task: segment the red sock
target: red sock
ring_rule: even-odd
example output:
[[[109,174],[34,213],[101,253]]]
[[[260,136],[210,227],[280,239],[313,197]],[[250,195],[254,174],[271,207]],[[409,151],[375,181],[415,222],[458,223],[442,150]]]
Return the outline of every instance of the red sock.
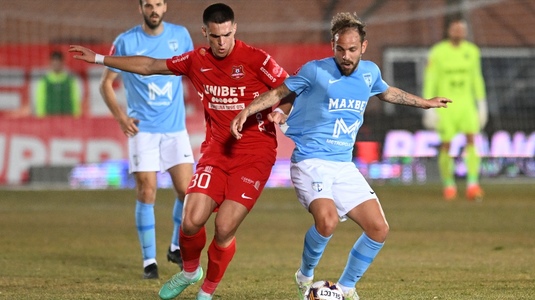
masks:
[[[227,248],[223,248],[217,245],[214,239],[208,249],[208,264],[206,277],[201,288],[205,293],[213,294],[217,286],[221,280],[236,251],[236,243],[234,238],[231,243]]]
[[[179,240],[180,246],[181,255],[182,255],[184,271],[188,272],[192,272],[196,270],[200,264],[200,259],[202,250],[206,243],[206,233],[204,225],[199,232],[191,236],[185,235],[181,226],[179,232],[180,236]]]

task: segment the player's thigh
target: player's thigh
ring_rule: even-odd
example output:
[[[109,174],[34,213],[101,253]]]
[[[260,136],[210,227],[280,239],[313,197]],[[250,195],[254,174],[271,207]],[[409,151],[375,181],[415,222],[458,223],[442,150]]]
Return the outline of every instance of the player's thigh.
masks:
[[[193,163],[183,163],[174,166],[168,169],[168,174],[169,172],[173,185],[174,189],[180,199],[184,199],[186,191],[191,180],[193,173]]]
[[[340,217],[335,203],[333,199],[323,198],[318,198],[310,203],[309,210],[312,215],[314,219],[314,222],[319,233],[324,236],[329,236],[334,233],[337,226],[340,221]]]
[[[195,172],[191,178],[189,185],[186,192],[186,199],[190,198],[190,194],[201,194],[205,195],[214,201],[219,206],[225,198],[225,191],[228,180],[226,172],[218,167],[204,164],[201,160],[196,167]]]
[[[335,199],[331,189],[334,178],[333,174],[329,170],[329,168],[324,160],[316,159],[307,159],[296,163],[291,163],[290,169],[291,179],[295,189],[299,202],[308,210],[313,200],[322,198],[329,199]]]
[[[377,199],[370,199],[360,204],[347,213],[347,217],[351,219],[361,227],[371,239],[379,242],[383,242],[386,238],[389,228],[384,212],[380,203]]]
[[[184,209],[184,216],[182,222],[182,226],[183,232],[187,235],[191,235],[197,233],[200,229],[207,221],[216,207],[217,205],[213,199],[209,195],[202,193],[198,193],[194,192],[192,193],[188,193],[185,198]]]
[[[189,136],[186,130],[170,133],[165,133],[161,134],[160,151],[160,156],[161,166],[162,170],[167,170],[176,165],[181,164],[193,164],[194,160],[192,148],[190,143]]]
[[[159,147],[161,138],[161,134],[143,132],[139,132],[128,139],[129,165],[129,172],[152,172],[161,171],[160,164],[160,151]]]
[[[234,201],[224,201],[219,208],[219,210],[215,218],[215,236],[217,241],[219,245],[226,246],[232,239],[241,223],[249,213],[249,209],[242,204],[238,202]]]
[[[365,178],[360,172],[353,162],[346,162],[340,163],[333,164],[335,168],[330,171],[335,173],[335,179],[332,188],[335,202],[340,216],[345,216],[350,211],[364,202],[371,199],[377,199],[377,195]]]
[[[291,168],[291,177],[299,200],[304,207],[308,209],[312,201],[323,198],[329,199],[333,199],[340,217],[344,217],[347,212],[359,204],[371,198],[376,198],[375,193],[352,162],[335,162],[318,159],[308,159],[297,163],[292,163]]]
[[[186,194],[195,193],[202,193],[208,195],[219,205],[228,200],[239,202],[249,210],[253,207],[261,193],[268,179],[275,160],[275,156],[253,155],[241,155],[237,158],[231,158],[222,156],[215,160],[210,158],[205,155],[198,163],[190,184]]]
[[[275,158],[270,156],[247,154],[249,155],[241,155],[239,160],[232,160],[235,164],[229,170],[228,180],[226,190],[225,200],[229,200],[237,202],[244,206],[249,211],[251,210],[260,196],[267,181],[271,173]]]

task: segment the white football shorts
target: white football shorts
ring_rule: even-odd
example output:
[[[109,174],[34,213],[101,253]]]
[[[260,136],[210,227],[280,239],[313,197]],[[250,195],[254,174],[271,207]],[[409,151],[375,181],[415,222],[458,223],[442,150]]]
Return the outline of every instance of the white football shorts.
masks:
[[[134,136],[128,138],[129,156],[129,173],[136,172],[163,172],[176,165],[186,163],[194,163],[194,158],[187,130],[170,133],[157,133],[139,132]]]
[[[319,198],[324,198],[333,199],[337,208],[338,214],[342,221],[345,220],[345,215],[351,210],[360,204],[368,200],[374,199],[378,200],[377,196],[364,177],[360,172],[353,162],[337,162],[314,158],[304,160],[297,163],[292,163],[290,168],[291,178],[297,194],[298,199],[307,210],[311,202]]]

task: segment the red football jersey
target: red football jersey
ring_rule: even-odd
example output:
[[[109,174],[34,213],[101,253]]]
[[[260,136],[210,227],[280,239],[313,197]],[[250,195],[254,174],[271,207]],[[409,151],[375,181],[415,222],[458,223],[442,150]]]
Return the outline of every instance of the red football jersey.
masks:
[[[226,154],[249,153],[257,153],[261,151],[275,151],[277,146],[275,125],[267,119],[267,114],[271,112],[271,108],[267,109],[249,117],[243,126],[242,139],[237,140],[230,134],[230,123],[236,115],[258,96],[263,93],[282,84],[288,73],[281,67],[264,51],[250,46],[241,41],[236,40],[234,48],[228,56],[222,59],[214,56],[209,47],[202,47],[167,60],[167,66],[174,74],[188,76],[198,92],[205,110],[205,118],[207,122],[207,140],[203,144],[203,153],[219,153]]]

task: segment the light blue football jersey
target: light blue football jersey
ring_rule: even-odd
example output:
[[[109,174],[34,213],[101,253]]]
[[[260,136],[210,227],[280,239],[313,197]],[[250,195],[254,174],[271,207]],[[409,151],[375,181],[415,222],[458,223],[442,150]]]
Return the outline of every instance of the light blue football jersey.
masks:
[[[181,76],[159,75],[153,75],[145,76],[110,68],[114,72],[121,73],[125,89],[128,108],[127,112],[129,116],[140,120],[138,126],[140,131],[145,132],[161,133],[181,131],[186,129],[185,120],[185,111],[184,94]],[[145,33],[140,25],[133,28],[119,35],[114,42],[112,51],[114,55],[120,56],[141,55],[164,59],[180,55],[193,49],[193,43],[187,29],[179,25],[163,22],[164,30],[159,36],[152,36]]]
[[[293,108],[287,120],[288,128],[285,134],[293,140],[296,146],[291,157],[292,162],[297,162],[311,158],[317,158],[331,161],[352,162],[352,153],[358,131],[364,120],[364,112],[370,97],[383,92],[387,90],[388,86],[383,80],[378,66],[370,61],[360,61],[358,68],[349,76],[344,76],[339,70],[333,57],[312,61],[305,64],[297,74],[286,79],[284,84],[298,95],[294,103]]]

